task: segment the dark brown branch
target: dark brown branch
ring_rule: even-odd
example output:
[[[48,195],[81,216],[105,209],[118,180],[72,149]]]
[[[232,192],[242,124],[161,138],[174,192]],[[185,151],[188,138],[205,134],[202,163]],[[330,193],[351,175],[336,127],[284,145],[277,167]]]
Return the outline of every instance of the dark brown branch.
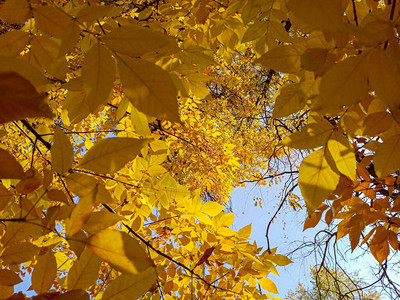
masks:
[[[43,139],[41,135],[25,120],[21,120],[21,122],[36,138],[37,139],[49,150],[51,149],[51,144]]]

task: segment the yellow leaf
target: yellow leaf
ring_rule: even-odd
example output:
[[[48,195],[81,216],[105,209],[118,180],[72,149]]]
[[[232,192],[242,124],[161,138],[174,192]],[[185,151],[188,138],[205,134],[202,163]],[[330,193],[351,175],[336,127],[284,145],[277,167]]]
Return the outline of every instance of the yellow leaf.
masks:
[[[311,48],[306,50],[303,54],[301,58],[301,64],[302,68],[303,68],[310,71],[317,72],[321,71],[323,69],[328,57],[329,51],[329,49],[317,48]]]
[[[33,9],[33,12],[35,20],[36,26],[42,31],[57,38],[62,38],[65,32],[65,28],[69,27],[72,20],[66,13],[64,13],[62,9],[55,6],[47,5],[43,5],[39,6],[35,6]]]
[[[95,196],[93,193],[84,197],[81,197],[78,203],[72,211],[70,216],[65,220],[65,225],[66,237],[70,237],[79,232],[89,219],[91,213],[93,213],[92,208],[94,204]]]
[[[371,136],[369,137],[374,137],[381,133],[382,133],[390,129],[394,124],[394,122],[393,115],[386,111],[382,111],[380,112],[376,112],[368,115],[364,120],[364,135]]]
[[[118,57],[118,68],[124,92],[133,105],[142,112],[148,115],[162,119],[166,119],[177,122],[179,121],[177,98],[177,91],[171,78],[167,72],[159,67],[149,62],[137,59],[132,59],[128,57]]]
[[[136,133],[144,137],[150,135],[149,121],[146,115],[138,110],[134,107],[132,105],[131,110],[131,121]]]
[[[52,166],[56,172],[61,174],[67,172],[71,167],[73,162],[74,156],[74,151],[70,141],[67,135],[63,133],[61,129],[57,126],[54,133],[54,142],[51,148],[51,158]]]
[[[31,83],[26,79],[17,73],[12,71],[0,73],[0,92],[1,96],[0,101],[0,105],[2,108],[0,114],[0,123],[5,123],[16,120],[33,117],[47,117],[51,118],[52,116],[51,110],[45,101],[45,94],[39,94]]]
[[[83,8],[77,13],[76,18],[81,22],[92,22],[102,18],[102,17],[106,15],[115,8],[115,7],[107,5],[92,5],[88,6],[87,6]]]
[[[115,74],[115,63],[107,49],[99,43],[96,43],[87,53],[82,65],[82,75],[83,83],[86,94],[86,101],[89,107],[90,112],[94,112],[98,106],[106,104],[112,90]]]
[[[312,123],[304,126],[300,132],[296,132],[292,134],[283,140],[282,143],[287,146],[292,148],[301,149],[310,149],[325,145],[331,135],[333,131],[333,126],[328,122],[324,120],[324,121],[316,123]]]
[[[41,223],[39,220],[37,225],[35,222],[13,222],[7,225],[7,230],[3,236],[1,240],[3,247],[7,246],[12,244],[23,240],[29,237],[30,236],[39,236],[41,232],[41,226],[40,228]]]
[[[115,29],[101,38],[102,41],[111,49],[119,53],[129,55],[133,57],[137,57],[146,53],[162,49],[163,48],[174,45],[174,40],[161,33],[140,26],[130,25],[128,26],[123,26]]]
[[[6,150],[0,149],[0,178],[11,178],[20,179],[24,178],[24,172],[22,167],[11,154],[9,154]]]
[[[92,213],[83,228],[84,230],[90,234],[93,234],[105,229],[109,227],[122,220],[125,220],[125,218],[117,214],[111,213],[105,210],[100,210],[102,211]]]
[[[322,29],[338,31],[342,28],[343,24],[342,20],[343,18],[345,7],[341,6],[343,1],[337,0],[304,0],[300,1],[294,0],[288,0],[287,5],[288,9],[298,18],[310,25],[318,29]]]
[[[332,170],[325,154],[326,149],[321,149],[313,152],[302,161],[299,171],[299,179],[298,183],[307,206],[308,214],[311,215],[318,207],[335,189],[339,181],[339,174]]]
[[[353,147],[349,140],[344,136],[337,131],[334,131],[332,135],[327,144],[327,147],[335,163],[336,167],[342,174],[348,176],[352,181],[356,181],[356,160],[354,152]]]
[[[365,67],[365,56],[362,55],[350,57],[336,64],[325,73],[322,78],[320,88],[320,100],[323,105],[327,107],[336,106],[347,106],[357,102],[367,95],[368,89],[368,73]]]
[[[285,73],[295,73],[301,70],[301,57],[305,49],[301,46],[295,45],[287,45],[285,46],[278,47],[269,51],[260,57],[257,62],[262,64],[265,67],[277,71]]]
[[[50,249],[48,252],[42,255],[38,256],[36,266],[35,264],[34,270],[32,274],[32,287],[38,294],[43,293],[49,290],[53,284],[56,278],[57,270],[57,266],[55,257],[53,252]]]
[[[12,30],[0,35],[0,55],[5,56],[17,56],[25,47],[28,44],[29,40],[29,33],[23,31],[17,30]]]
[[[299,83],[291,83],[284,86],[280,89],[279,94],[275,97],[275,102],[273,112],[273,118],[278,118],[285,117],[300,110],[304,107],[306,103],[306,99],[304,94],[300,88]]]
[[[108,230],[105,230],[90,237],[87,241],[87,246],[91,251],[104,260],[117,270],[124,273],[133,274],[137,274],[153,266],[153,262],[147,255],[145,251],[141,247],[137,241],[128,234],[124,232]]]
[[[42,92],[48,89],[49,81],[45,77],[42,71],[23,60],[17,58],[9,57],[0,57],[0,72],[12,72],[17,73],[25,79],[31,82],[31,83],[38,91]]]
[[[85,249],[82,253],[79,259],[75,261],[68,273],[66,281],[68,290],[81,289],[85,290],[86,289],[95,283],[98,278],[101,264],[102,260],[97,256],[87,249]]]
[[[250,224],[246,226],[237,231],[237,237],[239,237],[241,239],[246,240],[250,237],[251,231],[251,227],[252,225]]]
[[[4,185],[0,184],[0,211],[2,211],[7,205],[11,199],[13,195]],[[1,159],[0,162],[1,164]],[[0,155],[1,158],[1,154]],[[1,153],[1,150],[0,152]]]
[[[264,278],[259,278],[258,281],[261,287],[262,288],[267,291],[273,293],[278,293],[277,287],[276,286],[274,282],[270,279],[266,277],[262,277]]]
[[[26,0],[6,0],[2,5],[0,9],[0,17],[9,23],[14,24],[22,25],[30,16],[31,10],[30,12],[29,2]]]
[[[14,272],[10,270],[5,269],[1,269],[3,270],[0,270],[0,286],[12,286],[22,282],[21,278]]]
[[[379,98],[389,106],[389,108],[398,108],[400,105],[400,87],[399,83],[400,77],[400,73],[399,68],[392,62],[398,60],[398,55],[394,55],[391,47],[385,50],[378,46],[371,54],[369,60],[368,70],[369,74],[369,79],[371,86],[375,91]]]
[[[201,205],[200,212],[204,213],[212,217],[216,216],[217,215],[226,208],[226,207],[216,202],[210,202],[207,202]]]
[[[376,175],[380,178],[382,178],[390,174],[395,172],[396,170],[400,168],[400,153],[398,150],[400,146],[400,135],[396,135],[386,139],[382,143],[377,146],[373,160],[375,168]]]
[[[80,26],[76,20],[73,20],[67,28],[66,27],[61,40],[61,45],[59,46],[59,50],[58,57],[64,56],[67,53],[73,50],[75,47],[80,35],[81,31],[81,30]]]
[[[65,78],[65,74],[67,69],[67,63],[64,57],[59,55],[59,45],[52,39],[48,37],[42,36],[34,36],[31,40],[31,46],[26,58],[29,62],[39,66],[39,67],[44,69],[50,75],[61,79]]]
[[[108,287],[104,293],[102,297],[103,300],[134,300],[139,298],[147,292],[156,282],[157,276],[155,268],[151,267],[138,274],[134,275],[122,275],[116,278]]]
[[[102,184],[93,176],[78,173],[74,173],[69,175],[66,179],[68,188],[73,193],[81,198],[90,196],[94,198],[94,202],[97,204],[104,203],[113,203],[114,201],[109,192],[103,184]]]
[[[249,42],[253,40],[258,39],[264,36],[268,29],[269,22],[263,21],[258,21],[253,24],[249,25],[249,26],[242,39],[242,43],[244,43]]]
[[[98,141],[91,149],[87,151],[85,155],[78,166],[96,173],[104,173],[111,174],[123,168],[127,163],[135,158],[139,153],[143,146],[147,144],[149,140],[118,137],[113,138],[109,138]]]
[[[36,246],[31,243],[27,242],[21,242],[16,244],[15,244],[8,247],[4,249],[0,256],[0,259],[3,260],[3,264],[19,264],[33,259],[33,258],[37,253],[39,251],[39,247]]]
[[[275,255],[269,258],[270,261],[280,266],[285,266],[294,262],[292,261],[284,255],[278,254]]]

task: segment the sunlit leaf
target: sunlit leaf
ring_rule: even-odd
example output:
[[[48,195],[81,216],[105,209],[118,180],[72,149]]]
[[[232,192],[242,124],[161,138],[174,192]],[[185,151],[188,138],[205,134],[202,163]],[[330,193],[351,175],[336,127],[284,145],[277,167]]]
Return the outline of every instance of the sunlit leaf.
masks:
[[[69,271],[67,277],[67,287],[69,290],[80,289],[85,289],[94,284],[98,278],[101,264],[102,260],[92,252],[87,249],[85,249],[78,260],[75,261],[72,267]]]
[[[177,122],[179,119],[177,101],[177,92],[174,84],[170,76],[166,71],[155,65],[145,61],[136,59],[132,59],[128,57],[120,57],[118,60],[118,68],[124,92],[133,105],[142,112],[148,115]]]
[[[63,133],[59,127],[56,127],[54,134],[54,142],[51,149],[51,157],[52,165],[56,172],[60,173],[60,174],[64,173],[68,171],[72,165],[74,156],[74,150],[69,139],[67,135]]]
[[[108,230],[104,230],[90,237],[87,241],[87,247],[94,253],[101,258],[106,261],[116,269],[124,273],[132,274],[136,274],[147,269],[148,268],[153,266],[153,263],[144,250],[134,238],[123,232]]]
[[[331,167],[328,161],[330,158],[325,155],[326,149],[321,149],[311,153],[310,155],[303,159],[299,171],[299,186],[306,203],[309,215],[327,198],[336,187],[339,181],[339,175]]]
[[[124,274],[116,278],[108,287],[104,293],[102,299],[107,300],[131,300],[138,299],[149,290],[156,281],[157,275],[154,267],[149,267],[149,268],[135,275]]]
[[[144,140],[129,138],[115,137],[117,138],[109,138],[101,140],[95,144],[92,148],[88,150],[78,166],[97,173],[106,173],[110,174],[115,172],[124,167],[127,163],[135,158],[139,153],[142,147],[148,143],[148,140]]]
[[[49,290],[53,284],[56,278],[57,270],[57,266],[55,257],[53,252],[51,250],[43,254],[38,256],[36,266],[35,264],[34,270],[32,274],[32,288],[39,294],[45,292]]]

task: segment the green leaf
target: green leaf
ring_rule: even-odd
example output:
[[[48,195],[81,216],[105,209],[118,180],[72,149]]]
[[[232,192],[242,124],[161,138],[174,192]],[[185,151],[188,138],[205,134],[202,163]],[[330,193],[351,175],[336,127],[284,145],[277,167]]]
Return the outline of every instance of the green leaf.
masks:
[[[299,178],[298,183],[301,191],[306,203],[308,214],[311,215],[318,207],[331,193],[336,187],[339,181],[340,175],[335,172],[331,167],[333,161],[328,161],[332,159],[326,156],[326,149],[324,148],[313,152],[302,161],[299,171]]]
[[[103,300],[134,300],[139,298],[149,290],[156,281],[157,277],[155,268],[151,267],[138,274],[134,275],[122,275],[116,278],[108,287],[104,293],[102,297]]]
[[[127,163],[135,158],[139,153],[143,146],[147,144],[149,140],[118,137],[113,138],[109,138],[98,141],[93,147],[89,149],[80,162],[79,167],[98,173],[104,173],[111,174],[123,168]]]
[[[67,135],[63,133],[61,129],[57,126],[54,133],[54,142],[51,148],[51,158],[52,166],[56,172],[61,174],[67,172],[71,167],[73,162],[74,156],[74,150],[69,139]]]
[[[142,112],[148,115],[161,119],[165,119],[176,122],[179,122],[178,106],[177,101],[177,90],[170,76],[166,71],[155,65],[146,61],[136,59],[132,59],[128,57],[118,57],[118,68],[123,88],[124,93],[135,107]]]
[[[153,263],[144,250],[135,239],[128,234],[124,232],[109,230],[104,230],[90,237],[87,241],[87,246],[91,251],[104,260],[117,270],[124,273],[133,274],[137,274],[153,266]]]

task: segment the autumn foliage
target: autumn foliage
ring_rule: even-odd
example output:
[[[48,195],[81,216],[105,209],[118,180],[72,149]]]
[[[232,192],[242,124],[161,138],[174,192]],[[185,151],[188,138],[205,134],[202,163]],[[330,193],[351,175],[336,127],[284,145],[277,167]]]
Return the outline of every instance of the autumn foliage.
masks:
[[[267,185],[286,174],[298,174],[298,183],[310,217],[305,222],[305,229],[316,226],[323,216],[327,224],[337,224],[336,239],[348,236],[352,250],[365,242],[380,265],[384,264],[390,252],[399,250],[398,229],[400,225],[399,171],[400,117],[400,52],[398,34],[400,4],[395,1],[353,0],[178,0],[174,1],[6,0],[0,6],[0,104],[1,141],[0,158],[0,298],[25,299],[23,294],[14,294],[14,288],[29,272],[36,299],[267,299],[279,293],[268,275],[292,261],[271,247],[263,249],[248,241],[251,225],[235,231],[230,228],[235,217],[226,203],[233,188],[251,182]],[[294,186],[283,199],[295,206],[302,202],[293,194]]]

